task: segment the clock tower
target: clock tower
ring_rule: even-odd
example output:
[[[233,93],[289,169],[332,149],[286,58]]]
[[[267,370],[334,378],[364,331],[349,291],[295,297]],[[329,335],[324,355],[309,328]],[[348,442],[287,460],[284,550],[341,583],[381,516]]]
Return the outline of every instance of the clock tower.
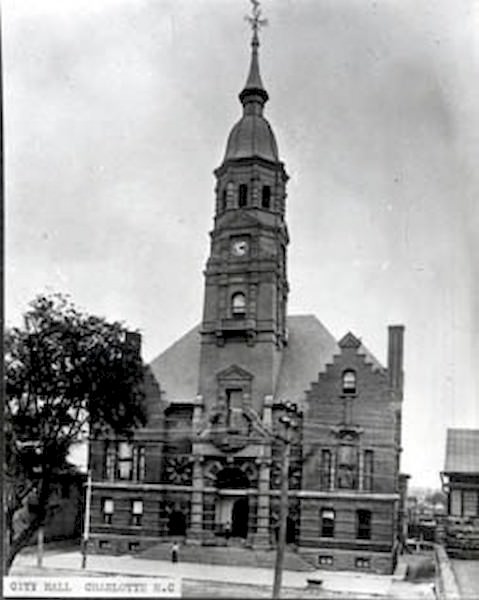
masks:
[[[286,184],[288,177],[280,159],[273,130],[263,114],[268,95],[261,80],[258,57],[258,27],[263,23],[257,16],[252,19],[251,63],[245,86],[239,95],[243,113],[230,132],[223,161],[214,172],[216,178],[214,227],[211,233],[210,253],[206,264],[204,306],[201,334],[199,393],[206,414],[219,412],[226,423],[240,422],[242,413],[246,408],[262,418],[265,398],[272,398],[282,357],[282,351],[287,342],[286,312],[288,291],[286,263],[288,235],[285,219]]]

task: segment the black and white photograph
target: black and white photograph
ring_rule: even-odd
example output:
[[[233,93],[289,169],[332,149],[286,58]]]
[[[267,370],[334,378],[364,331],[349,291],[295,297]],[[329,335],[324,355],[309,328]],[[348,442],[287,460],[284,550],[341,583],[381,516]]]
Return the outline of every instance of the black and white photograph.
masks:
[[[298,598],[346,600],[473,600],[479,590],[479,0],[4,0],[1,17],[4,189],[4,362],[3,597],[10,598]]]

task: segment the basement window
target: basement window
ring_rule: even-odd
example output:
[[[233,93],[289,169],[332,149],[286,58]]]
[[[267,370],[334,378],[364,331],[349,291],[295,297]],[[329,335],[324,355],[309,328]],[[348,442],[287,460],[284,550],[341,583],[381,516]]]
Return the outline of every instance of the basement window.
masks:
[[[370,558],[361,557],[357,557],[355,560],[355,567],[358,568],[365,569],[369,569],[370,567]]]
[[[318,564],[321,566],[326,565],[330,566],[334,564],[333,556],[329,555],[319,555],[318,560]]]

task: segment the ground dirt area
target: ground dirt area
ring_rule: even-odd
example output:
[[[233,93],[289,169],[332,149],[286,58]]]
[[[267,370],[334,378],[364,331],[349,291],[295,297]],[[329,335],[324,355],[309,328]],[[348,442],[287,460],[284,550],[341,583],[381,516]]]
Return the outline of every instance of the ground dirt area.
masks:
[[[477,600],[479,597],[479,560],[467,560],[453,559],[451,562],[461,593],[461,600]]]

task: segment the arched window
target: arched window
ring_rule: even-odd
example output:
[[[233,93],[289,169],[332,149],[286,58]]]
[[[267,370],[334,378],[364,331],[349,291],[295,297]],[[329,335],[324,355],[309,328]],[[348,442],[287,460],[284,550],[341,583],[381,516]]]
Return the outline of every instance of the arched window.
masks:
[[[334,537],[335,523],[335,510],[328,508],[323,508],[320,512],[320,537]]]
[[[266,185],[264,185],[262,189],[262,208],[270,209],[271,199],[271,190],[270,186]]]
[[[343,372],[342,381],[342,390],[343,394],[356,394],[356,374],[354,370],[347,370]]]
[[[238,318],[243,318],[246,313],[246,297],[242,292],[238,292],[233,295],[231,299],[231,310],[233,317]]]
[[[240,184],[239,187],[238,206],[241,208],[247,206],[248,185],[244,184]]]

